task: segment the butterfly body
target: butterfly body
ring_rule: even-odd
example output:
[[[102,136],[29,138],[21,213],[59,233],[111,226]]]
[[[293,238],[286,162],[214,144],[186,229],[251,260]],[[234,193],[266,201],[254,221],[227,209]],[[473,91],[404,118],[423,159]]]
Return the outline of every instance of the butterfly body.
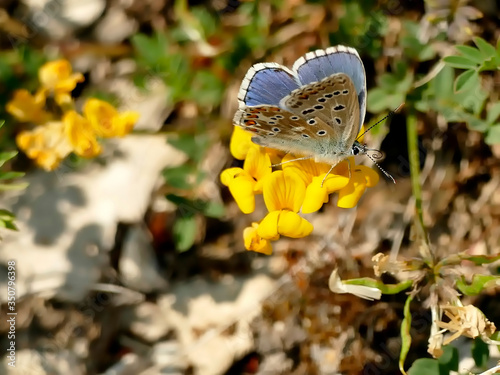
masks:
[[[338,46],[309,53],[295,62],[292,70],[275,63],[257,64],[250,69],[242,83],[238,97],[239,101],[239,108],[234,117],[234,123],[244,129],[253,133],[252,141],[259,145],[313,158],[319,162],[324,162],[334,165],[352,155],[365,153],[365,147],[355,140],[363,124],[366,108],[366,79],[363,65],[356,51],[348,47]]]

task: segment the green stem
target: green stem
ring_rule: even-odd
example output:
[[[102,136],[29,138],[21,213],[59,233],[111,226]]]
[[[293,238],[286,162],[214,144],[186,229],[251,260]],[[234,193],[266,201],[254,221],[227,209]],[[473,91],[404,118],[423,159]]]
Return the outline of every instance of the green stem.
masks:
[[[420,236],[424,243],[421,249],[425,252],[422,256],[433,263],[433,258],[429,242],[427,231],[424,223],[422,205],[422,194],[420,172],[420,162],[418,144],[417,119],[414,111],[410,111],[407,120],[407,139],[410,165],[412,189],[413,195],[415,200],[416,218],[415,224],[417,228],[419,236]]]

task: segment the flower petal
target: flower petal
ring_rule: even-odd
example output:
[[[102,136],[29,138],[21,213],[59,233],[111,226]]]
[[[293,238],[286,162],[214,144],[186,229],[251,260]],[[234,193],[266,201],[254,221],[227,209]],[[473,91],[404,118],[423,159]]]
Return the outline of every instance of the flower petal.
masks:
[[[363,165],[360,165],[356,166],[356,170],[358,170],[362,173],[364,174],[366,181],[366,186],[368,187],[372,187],[376,185],[379,181],[380,177],[378,173],[373,169],[369,167]]]
[[[311,157],[311,159],[292,161],[299,157],[291,154],[287,154],[282,160],[283,166],[283,170],[288,170],[293,171],[299,176],[300,176],[306,185],[312,182],[313,177],[326,173],[330,168],[329,164],[315,162]]]
[[[119,137],[123,137],[131,131],[138,120],[140,116],[138,112],[132,111],[126,111],[121,113],[113,119],[112,124],[113,132],[113,136]]]
[[[78,82],[82,82],[84,80],[84,76],[80,73],[72,73],[72,67],[69,61],[62,59],[60,60],[52,61],[45,64],[40,68],[38,73],[40,82],[43,87],[50,90],[53,90],[57,93],[69,93],[75,88]]]
[[[251,176],[257,181],[261,181],[272,173],[271,163],[269,155],[266,153],[265,149],[261,147],[256,145],[252,145],[249,149],[244,163],[243,169]]]
[[[331,173],[330,173],[325,180],[324,185],[328,191],[328,195],[343,188],[349,183],[349,177],[342,175],[338,175]],[[322,181],[324,177],[324,175],[320,175],[317,179]]]
[[[245,173],[241,173],[241,174],[233,179],[229,184],[229,190],[231,193],[241,211],[246,214],[252,213],[255,209],[254,187],[256,183],[252,177]]]
[[[252,136],[250,132],[248,132],[237,126],[234,127],[230,142],[230,151],[233,156],[234,157],[239,160],[243,160],[246,158],[248,151],[252,144],[251,139]]]
[[[243,172],[244,172],[242,168],[234,167],[223,170],[220,176],[220,179],[223,185],[228,186],[236,176]]]
[[[89,122],[89,121],[74,111],[69,111],[64,115],[63,120],[67,137],[74,150],[75,154],[87,158],[95,157],[101,153],[101,147],[97,140]]]
[[[261,238],[274,241],[279,239],[280,236],[278,232],[278,222],[281,211],[275,211],[268,213],[260,223],[258,228],[257,233]]]
[[[42,126],[36,126],[33,130],[20,132],[16,138],[16,142],[19,148],[24,151],[29,158],[34,159],[39,166],[46,170],[54,170],[59,164],[72,150],[64,132],[64,126],[62,122],[49,122]]]
[[[293,238],[301,238],[310,235],[313,229],[313,225],[305,219],[299,216],[297,213],[289,211],[283,210],[280,214],[278,218],[278,233],[285,236]]]
[[[315,177],[311,183],[307,187],[303,204],[302,203],[301,213],[310,213],[318,211],[324,203],[328,201],[328,194],[326,186],[321,186],[322,181],[322,177]]]
[[[48,113],[43,110],[45,103],[45,97],[42,90],[33,96],[30,92],[24,89],[15,90],[13,97],[6,105],[6,111],[18,120],[24,122],[33,122],[39,124],[41,124],[49,120],[50,116]]]
[[[299,211],[305,198],[306,187],[302,179],[292,170],[286,170],[284,171],[274,171],[269,177],[264,180],[263,191],[264,199],[266,206],[270,212],[285,209],[295,212]]]
[[[339,196],[337,206],[343,208],[350,208],[355,207],[357,203],[363,194],[366,189],[366,179],[364,174],[359,171],[353,171],[351,178],[348,184],[343,188],[339,192]]]
[[[267,240],[260,237],[257,230],[259,228],[259,224],[255,223],[252,223],[252,226],[244,229],[243,233],[245,248],[250,251],[254,251],[268,255],[272,255],[272,247],[270,241]]]
[[[341,279],[338,275],[338,271],[336,268],[332,273],[329,279],[329,287],[332,292],[340,294],[349,293],[368,300],[379,300],[382,294],[380,290],[377,288],[360,285],[344,284]]]

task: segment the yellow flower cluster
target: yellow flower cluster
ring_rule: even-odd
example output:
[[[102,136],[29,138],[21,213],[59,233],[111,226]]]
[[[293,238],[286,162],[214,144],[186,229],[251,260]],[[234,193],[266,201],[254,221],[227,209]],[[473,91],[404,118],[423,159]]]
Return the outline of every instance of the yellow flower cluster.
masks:
[[[243,168],[228,168],[221,173],[221,181],[230,191],[241,211],[247,215],[255,210],[255,196],[261,193],[269,213],[258,223],[254,223],[243,231],[245,249],[268,254],[272,253],[271,241],[277,240],[281,235],[293,238],[301,238],[309,235],[313,229],[312,224],[300,215],[318,211],[328,201],[331,193],[338,192],[337,206],[344,208],[351,208],[355,206],[367,187],[373,187],[378,183],[379,177],[376,171],[363,165],[355,165],[354,157],[339,163],[325,179],[331,165],[318,163],[311,159],[291,161],[298,157],[258,146],[251,142],[251,134],[235,126],[230,145],[230,150],[235,159],[244,160]],[[273,171],[272,165],[281,164],[281,169]],[[351,166],[351,173],[349,173],[349,161]]]
[[[130,132],[138,119],[139,114],[131,111],[120,113],[110,104],[101,100],[93,98],[87,99],[83,106],[83,116],[74,110],[74,104],[70,94],[75,88],[78,83],[84,81],[84,76],[80,73],[73,73],[71,65],[67,60],[57,60],[45,64],[39,69],[38,76],[40,83],[40,87],[34,95],[24,89],[14,91],[13,97],[6,105],[6,111],[21,122],[31,123],[35,125],[32,130],[22,131],[17,135],[16,140],[18,147],[45,170],[54,170],[64,158],[72,152],[82,157],[89,158],[99,155],[102,150],[97,138],[121,137]],[[50,97],[58,108],[47,109],[47,101]]]

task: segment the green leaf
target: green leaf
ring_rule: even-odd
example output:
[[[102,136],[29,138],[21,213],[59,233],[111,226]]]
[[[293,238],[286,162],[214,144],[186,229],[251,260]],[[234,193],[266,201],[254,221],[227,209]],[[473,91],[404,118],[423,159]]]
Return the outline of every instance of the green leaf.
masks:
[[[409,375],[443,375],[440,370],[439,362],[437,360],[428,358],[420,358],[415,361],[412,365],[408,372]]]
[[[500,102],[496,102],[489,107],[487,111],[486,118],[488,123],[492,124],[497,120],[500,115]]]
[[[17,231],[18,229],[16,226],[14,222],[15,216],[12,212],[9,211],[4,209],[0,209],[0,227],[8,229]]]
[[[220,104],[224,91],[225,87],[223,83],[214,73],[207,70],[198,70],[195,75],[192,84],[190,88],[191,92],[191,98],[203,106],[212,106]]]
[[[5,152],[0,152],[0,167],[1,167],[9,160],[16,156],[19,153],[16,151],[9,151]]]
[[[401,324],[400,333],[402,342],[401,347],[399,362],[399,368],[402,373],[405,374],[404,365],[407,355],[410,349],[412,340],[410,332],[411,328],[411,324],[412,318],[410,310],[410,306],[412,299],[411,295],[409,295],[406,300],[404,307],[404,316],[403,320]],[[417,375],[417,372],[413,373]]]
[[[29,184],[27,183],[17,183],[15,184],[0,184],[0,190],[6,191],[15,190],[21,190],[26,188]]]
[[[357,278],[355,279],[343,280],[343,284],[356,285],[360,285],[379,289],[383,294],[396,294],[411,287],[413,280],[408,280],[404,281],[397,284],[384,284],[382,281],[370,278]]]
[[[466,70],[466,71],[460,74],[455,81],[455,86],[454,88],[455,92],[459,92],[463,90],[467,90],[470,87],[478,83],[474,82],[474,81],[479,80],[479,76],[477,72],[474,70]]]
[[[197,168],[191,165],[184,164],[177,167],[167,168],[163,170],[162,174],[165,179],[167,184],[172,187],[179,189],[189,189],[193,187],[193,181],[189,181],[192,175],[197,172]]]
[[[484,60],[488,59],[496,55],[496,52],[495,47],[490,44],[483,39],[479,37],[474,37],[473,40],[479,49],[482,55]]]
[[[443,259],[435,266],[439,268],[443,266],[458,265],[464,260],[472,262],[476,265],[479,266],[492,263],[500,259],[500,255],[473,255],[465,253],[461,253],[457,254],[454,254]]]
[[[473,61],[463,56],[448,56],[443,59],[443,60],[446,64],[452,67],[462,69],[475,69],[478,65]]]
[[[176,247],[178,251],[183,252],[189,250],[193,245],[196,239],[196,236],[198,231],[198,227],[195,215],[186,215],[177,218],[173,226],[173,236]]]
[[[13,179],[22,177],[26,174],[23,172],[18,172],[12,171],[4,172],[0,171],[0,180],[1,180]]]
[[[485,138],[485,142],[490,145],[499,144],[500,144],[500,123],[498,124],[493,125],[495,126],[490,127]]]
[[[205,206],[203,210],[203,214],[207,217],[216,218],[220,218],[224,216],[225,214],[225,207],[222,203],[212,201],[208,201]]]
[[[190,158],[196,162],[200,162],[204,156],[209,144],[209,138],[205,135],[200,135],[180,134],[175,138],[168,138],[167,142],[174,147],[182,151],[187,154],[189,158]]]
[[[138,56],[146,66],[157,68],[165,65],[165,61],[167,58],[169,43],[165,34],[158,32],[150,37],[143,34],[136,34],[132,36],[131,41]]]
[[[459,290],[464,294],[470,296],[476,295],[480,294],[483,290],[488,288],[493,287],[500,285],[500,276],[488,275],[474,274],[470,285],[467,281],[464,276],[456,280],[456,285]]]
[[[489,358],[489,349],[488,345],[481,340],[482,339],[478,337],[474,339],[471,350],[472,356],[475,362],[476,366],[481,367],[485,366]]]
[[[458,371],[459,361],[459,354],[457,348],[449,345],[443,347],[443,353],[438,360],[439,365],[441,374],[447,374],[451,371]]]
[[[223,205],[217,202],[211,201],[205,201],[200,199],[192,200],[173,194],[167,194],[166,198],[177,206],[180,214],[189,216],[197,213],[201,213],[205,216],[213,218],[219,218],[225,215],[225,209]]]
[[[484,57],[483,56],[479,50],[473,47],[464,45],[459,45],[454,47],[465,57],[469,59],[479,65],[480,64],[484,61]]]

